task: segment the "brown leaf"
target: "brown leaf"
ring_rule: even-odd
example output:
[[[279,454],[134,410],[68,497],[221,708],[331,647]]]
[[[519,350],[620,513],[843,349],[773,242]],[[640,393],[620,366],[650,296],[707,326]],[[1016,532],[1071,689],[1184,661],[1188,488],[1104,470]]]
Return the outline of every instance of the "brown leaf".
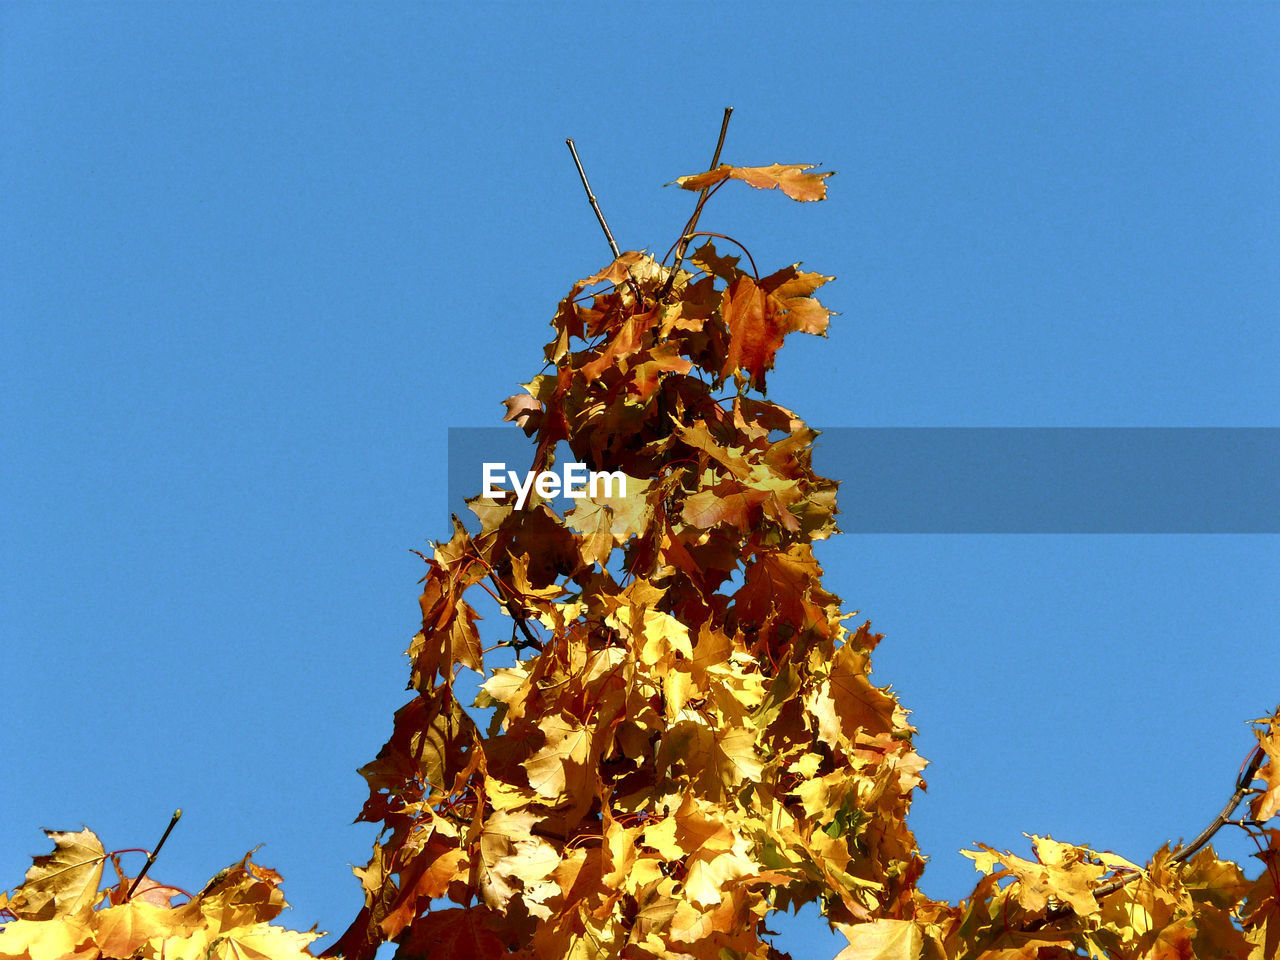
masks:
[[[450,960],[498,960],[509,956],[505,943],[484,923],[490,914],[485,908],[453,909],[429,912],[415,921],[407,938],[397,956],[440,958]]]
[[[543,405],[537,398],[527,394],[517,394],[507,398],[503,403],[507,411],[503,421],[513,421],[529,435],[535,432],[542,419]]]

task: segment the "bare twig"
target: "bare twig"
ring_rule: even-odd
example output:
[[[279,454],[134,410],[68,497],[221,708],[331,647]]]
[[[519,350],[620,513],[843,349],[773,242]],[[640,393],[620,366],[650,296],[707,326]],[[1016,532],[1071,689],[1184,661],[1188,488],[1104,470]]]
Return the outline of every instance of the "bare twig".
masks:
[[[175,810],[168,825],[162,835],[154,850],[149,853],[145,864],[140,872],[134,879],[124,899],[130,899],[138,886],[147,874],[156,859],[172,830],[182,815],[181,808]]]
[[[566,138],[566,143],[571,153],[589,202],[605,235],[615,261],[620,257],[620,250],[613,236],[596,198],[592,191],[585,171],[577,153],[573,138]],[[643,304],[643,297],[637,284],[628,272],[628,285],[635,299],[637,308]]]
[[[674,283],[706,200],[709,194],[710,186],[703,186],[693,213],[684,229],[677,250],[675,262],[659,297],[659,301],[665,301],[672,291]],[[709,169],[714,170],[718,165],[733,107],[729,106],[725,109],[717,143]]]
[[[566,143],[571,153],[589,202],[605,235],[615,259],[620,256],[619,248],[613,236],[591,188],[584,169],[579,159],[573,138],[567,138]]]

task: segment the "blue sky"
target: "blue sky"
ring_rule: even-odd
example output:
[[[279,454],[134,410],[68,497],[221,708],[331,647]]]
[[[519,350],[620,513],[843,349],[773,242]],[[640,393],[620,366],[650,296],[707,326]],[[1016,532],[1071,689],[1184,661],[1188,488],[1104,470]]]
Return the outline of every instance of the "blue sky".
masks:
[[[285,875],[291,925],[341,931],[359,906],[348,864],[367,860],[372,828],[351,825],[365,789],[354,769],[374,756],[406,694],[403,651],[416,627],[417,550],[445,533],[447,427],[497,425],[503,399],[537,371],[556,300],[609,258],[562,141],[572,135],[621,246],[665,252],[689,212],[691,196],[663,183],[706,167],[724,105],[736,107],[723,155],[731,163],[818,162],[835,171],[827,203],[801,205],[732,184],[710,204],[701,227],[743,239],[764,270],[797,261],[836,277],[822,300],[838,312],[828,339],[792,338],[770,377],[770,396],[820,426],[1280,426],[1276,176],[1280,139],[1280,9],[1260,4],[136,4],[9,3],[0,10],[0,621],[6,774],[0,786],[0,886],[11,887],[46,842],[38,830],[90,824],[111,847],[152,846],[176,806],[186,812],[153,872],[190,889],[251,848]],[[930,786],[912,820],[931,863],[924,890],[955,900],[976,878],[957,850],[976,841],[1025,850],[1024,830],[1144,857],[1166,840],[1193,836],[1218,809],[1251,742],[1243,722],[1273,708],[1280,543],[1268,535],[859,535],[825,544],[826,585],[887,634],[874,668],[913,711]],[[821,956],[829,937],[812,918],[785,924],[779,947]]]

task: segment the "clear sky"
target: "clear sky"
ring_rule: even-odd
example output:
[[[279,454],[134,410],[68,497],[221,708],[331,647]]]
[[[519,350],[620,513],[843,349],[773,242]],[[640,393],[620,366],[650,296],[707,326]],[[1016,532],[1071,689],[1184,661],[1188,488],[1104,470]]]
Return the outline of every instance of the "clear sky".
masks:
[[[706,168],[724,105],[735,106],[723,159],[742,165],[820,161],[835,171],[827,203],[799,205],[734,183],[714,197],[701,226],[742,239],[765,271],[796,261],[836,277],[821,299],[838,312],[828,339],[792,337],[769,378],[770,396],[820,426],[1280,426],[1276,157],[1280,154],[1280,7],[1260,4],[560,4],[6,3],[0,6],[0,630],[4,773],[0,781],[0,888],[15,885],[50,829],[95,828],[109,847],[153,846],[175,806],[186,811],[153,874],[192,889],[250,848],[284,874],[290,925],[342,931],[360,904],[348,864],[366,861],[373,829],[352,824],[366,791],[355,768],[375,756],[406,693],[403,651],[418,625],[416,550],[445,535],[446,428],[499,424],[503,399],[538,371],[556,300],[609,258],[562,141],[572,135],[620,244],[664,252],[690,212],[691,195],[663,183]],[[1275,706],[1280,541],[1269,535],[845,535],[822,548],[827,586],[887,634],[874,668],[913,712],[930,785],[912,820],[930,862],[925,892],[956,900],[977,877],[956,851],[974,841],[1025,851],[1024,830],[1144,858],[1166,840],[1195,835],[1225,799],[1251,740],[1243,723]],[[823,924],[784,922],[777,945],[804,957],[829,954]]]

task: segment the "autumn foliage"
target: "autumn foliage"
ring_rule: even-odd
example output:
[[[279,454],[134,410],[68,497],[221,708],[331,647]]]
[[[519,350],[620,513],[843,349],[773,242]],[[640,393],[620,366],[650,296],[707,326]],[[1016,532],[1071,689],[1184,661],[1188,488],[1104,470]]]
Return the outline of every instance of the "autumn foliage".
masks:
[[[139,958],[143,960],[303,960],[311,956],[306,947],[321,934],[291,931],[270,922],[287,906],[279,889],[280,874],[251,862],[249,855],[216,875],[195,895],[141,876],[129,877],[122,866],[120,853],[108,853],[92,830],[76,832],[45,831],[54,844],[53,853],[36,857],[22,884],[10,895],[0,893],[0,908],[14,919],[0,927],[0,958],[16,960],[96,960],[100,958]],[[104,887],[104,865],[111,862],[116,878]]]
[[[627,475],[627,495],[582,499],[561,515],[550,502],[473,498],[474,530],[459,522],[428,559],[421,602],[424,625],[409,650],[414,698],[397,714],[394,735],[364,773],[372,793],[360,817],[384,828],[369,865],[358,870],[366,905],[331,952],[364,960],[386,939],[400,944],[398,956],[566,958],[778,958],[767,931],[771,913],[815,902],[851,941],[840,960],[895,960],[922,957],[1188,956],[1271,957],[1276,892],[1270,870],[1253,883],[1206,848],[1184,862],[1165,849],[1143,869],[1113,855],[1036,837],[1035,862],[985,848],[971,854],[984,879],[961,906],[932,902],[915,887],[924,865],[906,821],[912,793],[925,787],[907,716],[891,691],[869,682],[870,657],[880,637],[851,619],[822,581],[811,544],[836,533],[836,484],[811,470],[812,431],[791,411],[765,398],[766,377],[789,333],[825,334],[831,313],[814,295],[831,278],[790,265],[764,276],[709,238],[680,269],[632,251],[572,287],[554,314],[545,371],[506,401],[509,416],[534,440],[533,470],[547,469],[557,456]],[[752,168],[724,166],[676,182],[703,194],[732,179],[808,201],[825,197],[825,174],[778,164]],[[470,595],[487,592],[513,620],[510,639],[484,647]],[[1275,725],[1261,739],[1269,788],[1254,801],[1260,820],[1276,812]],[[485,730],[454,694],[461,669],[484,678],[474,706],[493,710]]]
[[[890,689],[870,682],[870,658],[880,638],[824,587],[812,543],[836,534],[836,484],[811,469],[815,430],[765,395],[766,379],[788,334],[825,334],[832,313],[814,295],[832,278],[791,265],[762,276],[726,239],[706,240],[675,266],[633,250],[572,286],[554,314],[546,368],[506,402],[508,415],[531,439],[532,470],[549,469],[558,457],[626,475],[626,491],[580,499],[567,511],[535,495],[519,510],[513,497],[469,500],[475,520],[459,521],[427,558],[421,598],[422,628],[409,647],[411,699],[396,713],[391,738],[362,772],[370,792],[359,818],[381,828],[368,865],[356,869],[365,903],[328,955],[367,960],[387,941],[402,958],[778,960],[768,927],[774,914],[815,902],[850,941],[838,960],[915,960],[919,958],[1272,958],[1280,955],[1279,830],[1264,825],[1280,808],[1280,719],[1258,720],[1259,747],[1237,785],[1265,868],[1255,880],[1205,846],[1157,851],[1143,867],[1115,855],[1037,836],[1032,860],[984,847],[969,852],[982,879],[958,906],[932,901],[916,887],[925,864],[906,821],[912,796],[925,785],[908,715]],[[175,907],[170,888],[97,887],[106,853],[89,833],[52,834],[56,849],[2,905],[16,918],[0,931],[0,957],[305,956],[310,937],[269,925],[281,905],[276,875],[245,860]],[[803,165],[723,166],[676,182],[705,198],[733,179],[809,202],[826,196],[826,175]],[[505,613],[510,636],[478,626],[477,598],[485,595]],[[463,699],[463,671],[475,674],[480,694]]]

